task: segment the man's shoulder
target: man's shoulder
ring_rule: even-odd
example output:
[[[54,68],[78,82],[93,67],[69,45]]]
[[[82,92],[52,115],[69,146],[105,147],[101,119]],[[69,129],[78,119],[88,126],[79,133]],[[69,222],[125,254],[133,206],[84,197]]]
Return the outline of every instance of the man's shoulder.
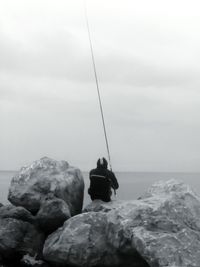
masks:
[[[100,169],[94,168],[96,169],[92,169],[89,173],[89,175],[96,174],[98,173],[99,175],[100,173],[108,176],[109,177],[113,177],[114,176],[115,178],[115,174],[111,171],[107,169]]]
[[[107,169],[107,174],[110,176],[115,176],[115,175],[112,171],[108,170]]]
[[[93,173],[97,172],[97,171],[96,167],[95,169],[90,170],[89,174],[93,174]]]

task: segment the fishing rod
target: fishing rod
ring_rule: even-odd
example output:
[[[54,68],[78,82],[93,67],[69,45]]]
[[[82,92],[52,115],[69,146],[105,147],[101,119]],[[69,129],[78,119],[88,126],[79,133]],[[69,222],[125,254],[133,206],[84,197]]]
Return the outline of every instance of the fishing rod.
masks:
[[[94,52],[92,40],[91,36],[89,23],[87,11],[87,1],[85,0],[84,3],[85,16],[87,28],[89,40],[91,53],[93,67],[94,73],[94,75],[96,86],[98,96],[99,104],[101,115],[103,127],[105,140],[108,157],[109,165],[112,172],[112,170],[111,159],[109,147],[108,138],[106,130],[105,120],[104,117],[103,106],[102,104],[100,91],[98,78],[96,66]]]

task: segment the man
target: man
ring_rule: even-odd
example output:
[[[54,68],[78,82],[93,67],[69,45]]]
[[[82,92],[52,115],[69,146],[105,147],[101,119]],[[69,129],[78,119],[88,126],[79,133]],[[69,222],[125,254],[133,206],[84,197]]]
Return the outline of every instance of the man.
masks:
[[[97,160],[97,168],[90,171],[89,177],[90,179],[90,186],[88,190],[88,194],[89,194],[92,200],[99,199],[103,201],[107,202],[111,201],[111,197],[112,193],[111,188],[115,190],[119,188],[118,182],[113,172],[107,169],[108,167],[108,163],[106,159],[102,158]]]

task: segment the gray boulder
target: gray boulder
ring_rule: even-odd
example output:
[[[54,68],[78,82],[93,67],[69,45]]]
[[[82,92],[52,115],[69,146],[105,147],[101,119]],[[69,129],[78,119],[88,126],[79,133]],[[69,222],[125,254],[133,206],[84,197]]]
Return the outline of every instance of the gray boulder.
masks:
[[[36,214],[39,210],[41,205],[47,197],[54,198],[52,197],[63,199],[67,204],[69,209],[72,216],[80,213],[82,209],[84,188],[84,183],[82,175],[79,169],[72,167],[65,161],[56,161],[49,158],[45,157],[32,163],[31,165],[23,167],[20,171],[12,180],[10,185],[8,198],[11,203],[17,206],[21,206],[25,208],[31,212],[31,213]]]
[[[117,260],[115,254],[110,250],[108,246],[105,246],[106,242],[106,234],[105,229],[107,226],[107,219],[105,213],[94,213],[90,212],[92,213],[78,215],[72,218],[65,222],[64,226],[48,237],[43,250],[44,259],[48,260],[52,265],[61,266],[65,265],[86,266],[95,266],[97,262],[102,265],[110,259],[114,264]]]
[[[36,221],[43,232],[47,234],[51,233],[61,226],[62,226],[65,221],[71,217],[70,211],[68,206],[64,200],[56,198],[52,198],[54,199],[48,199],[44,201],[41,205],[40,209],[36,216]]]
[[[134,258],[134,265],[130,265],[133,266],[148,267],[148,265],[139,255],[136,250],[132,251],[132,255],[128,255],[128,258],[122,254],[118,252],[116,248],[113,246],[108,238],[106,228],[107,230],[108,224],[107,217],[105,213],[101,212],[92,212],[78,215],[70,219],[64,224],[63,228],[58,229],[56,233],[49,236],[45,244],[43,252],[44,258],[54,266],[83,266],[87,267],[92,266],[118,266],[122,263],[124,267],[129,265],[129,261]]]
[[[109,202],[105,202],[101,200],[96,199],[96,200],[93,201],[89,204],[83,209],[83,213],[88,212],[97,212],[101,211],[104,212],[108,212],[112,210],[116,209],[123,203],[125,202],[119,201],[114,200]]]
[[[16,207],[12,205],[5,205],[0,207],[0,219],[11,218],[28,222],[33,223],[34,223],[35,220],[34,217],[29,211],[22,207]]]
[[[44,234],[43,234],[35,228],[35,226],[28,222],[12,218],[0,218],[0,255],[3,260],[7,261],[18,259],[24,255],[27,254],[33,255],[37,254],[37,255],[41,254],[42,249],[44,241]]]
[[[70,219],[59,229],[48,237],[45,243],[43,251],[45,259],[51,264],[81,266],[131,266],[172,267],[199,267],[200,257],[200,199],[187,185],[173,180],[165,182],[160,182],[152,186],[140,199],[132,201],[114,201],[110,203],[104,203],[101,201],[95,201],[86,208],[84,214],[76,216]]]
[[[24,255],[20,262],[20,267],[49,267],[49,265],[47,263],[40,259],[41,260],[36,259],[36,257],[34,256],[30,256],[29,254],[25,254],[27,255]]]
[[[42,250],[45,239],[45,235],[36,227],[34,216],[28,211],[22,207],[16,207],[12,205],[6,205],[1,207],[0,208],[0,262],[9,263],[7,262],[15,263],[15,266],[23,255],[28,254],[34,256],[42,257]]]

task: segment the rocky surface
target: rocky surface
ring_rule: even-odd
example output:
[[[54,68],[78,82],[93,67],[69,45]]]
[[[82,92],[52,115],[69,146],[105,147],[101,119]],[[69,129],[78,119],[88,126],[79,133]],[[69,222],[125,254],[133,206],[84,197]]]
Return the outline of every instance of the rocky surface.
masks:
[[[95,201],[85,209],[85,213],[76,216],[70,219],[59,229],[48,237],[45,243],[43,251],[45,259],[50,263],[62,266],[69,264],[76,266],[128,266],[173,267],[199,267],[200,259],[200,198],[186,185],[172,180],[167,182],[161,182],[154,185],[138,200],[124,202],[116,201],[109,203],[105,203],[101,201]]]
[[[53,265],[58,266],[64,266],[68,265],[79,266],[119,266],[123,263],[123,266],[131,266],[127,260],[134,260],[132,266],[148,267],[148,265],[139,255],[136,250],[132,250],[132,253],[126,257],[113,246],[107,235],[108,220],[106,214],[102,212],[91,212],[75,216],[66,222],[65,222],[64,226],[58,230],[54,234],[50,235],[45,244],[43,252],[44,258]]]
[[[35,219],[34,217],[29,211],[22,207],[16,207],[12,205],[7,205],[3,206],[3,204],[0,208],[0,219],[11,218],[20,220],[32,223],[34,223]]]
[[[72,216],[81,213],[83,201],[84,183],[80,170],[72,167],[65,161],[58,161],[48,158],[43,158],[30,165],[22,168],[20,172],[12,179],[9,191],[8,198],[13,205],[0,205],[0,264],[7,266],[23,266],[46,267],[47,263],[43,261],[43,257],[42,252],[45,239],[47,235],[63,225],[64,222]]]
[[[38,260],[34,257],[36,256],[31,256],[27,254],[25,255],[24,255],[20,262],[20,267],[50,267],[47,263],[42,260]]]
[[[99,200],[94,200],[83,209],[83,213],[88,212],[108,212],[112,210],[112,211],[119,208],[122,204],[123,204],[128,202],[117,200],[115,200],[110,202],[106,202]]]
[[[79,170],[69,166],[65,161],[58,162],[48,158],[44,158],[24,168],[12,180],[9,192],[9,200],[16,206],[10,205],[2,206],[0,203],[0,265],[6,263],[13,267],[13,261],[18,266],[45,267],[49,265],[59,267],[73,266],[80,267],[110,267],[190,267],[200,267],[200,199],[187,185],[173,180],[153,184],[138,200],[128,201],[114,201],[107,203],[98,200],[94,201],[84,209],[83,213],[79,214],[82,208],[84,187],[83,178]]]
[[[44,202],[46,198],[57,198],[64,200],[68,206],[71,216],[75,215],[81,212],[83,203],[84,183],[82,175],[79,169],[72,167],[65,161],[56,161],[49,158],[45,157],[41,159],[32,163],[31,165],[23,167],[19,173],[13,178],[10,185],[8,198],[10,202],[14,205],[23,207],[30,211],[31,213],[36,214],[39,210],[41,206]]]
[[[71,217],[70,211],[68,206],[65,201],[61,199],[55,198],[47,200],[46,200],[42,203],[39,211],[36,216],[36,220],[39,226],[42,230],[44,232],[47,234],[51,233],[63,225],[64,222]]]
[[[22,207],[16,207],[12,205],[6,205],[0,207],[0,258],[4,261],[9,261],[15,259],[20,259],[23,255],[27,253],[31,255],[42,255],[42,250],[45,238],[45,236],[35,225],[35,220],[31,213]]]
[[[42,249],[44,241],[44,234],[43,234],[35,228],[35,226],[25,221],[19,220],[12,218],[0,218],[0,253],[1,257],[4,261],[8,261],[16,259],[20,259],[23,255],[27,254],[33,255],[37,254],[37,255],[41,254]]]

